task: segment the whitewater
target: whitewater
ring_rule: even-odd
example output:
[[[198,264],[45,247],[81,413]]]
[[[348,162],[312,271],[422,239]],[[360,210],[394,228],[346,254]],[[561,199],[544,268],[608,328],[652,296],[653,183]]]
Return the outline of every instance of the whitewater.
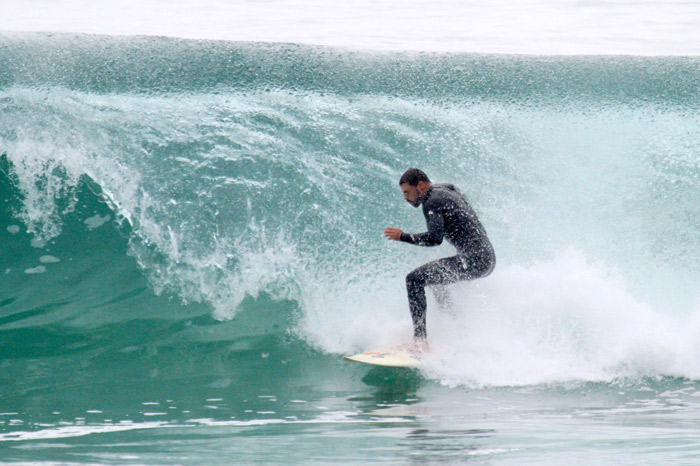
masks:
[[[700,9],[691,2],[446,2],[351,2],[332,6],[315,2],[113,2],[97,5],[76,1],[23,3],[9,0],[0,5],[0,347],[0,462],[28,464],[441,463],[526,464],[693,464],[700,454],[696,440],[700,390],[700,209],[700,57],[695,38]],[[381,234],[387,225],[418,233],[426,227],[421,213],[403,202],[397,179],[410,166],[422,167],[434,181],[457,184],[477,212],[496,250],[498,264],[491,277],[450,287],[454,306],[443,310],[429,292],[428,327],[432,350],[419,371],[369,369],[342,360],[343,354],[406,343],[412,332],[403,278],[413,267],[452,254],[452,247],[422,248],[386,241]]]

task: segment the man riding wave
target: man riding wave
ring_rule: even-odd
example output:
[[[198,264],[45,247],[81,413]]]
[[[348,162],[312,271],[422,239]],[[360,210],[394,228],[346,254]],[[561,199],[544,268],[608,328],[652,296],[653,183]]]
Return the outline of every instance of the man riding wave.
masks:
[[[413,322],[414,336],[413,349],[419,351],[427,349],[426,311],[427,306],[425,287],[431,285],[442,285],[484,277],[491,273],[495,265],[495,252],[479,219],[459,189],[451,184],[433,184],[424,172],[416,168],[409,168],[400,179],[399,184],[405,200],[416,208],[422,205],[428,232],[411,234],[394,227],[386,228],[384,234],[390,240],[400,241],[422,246],[438,246],[445,239],[457,249],[457,254],[428,263],[410,272],[406,278],[409,306]]]

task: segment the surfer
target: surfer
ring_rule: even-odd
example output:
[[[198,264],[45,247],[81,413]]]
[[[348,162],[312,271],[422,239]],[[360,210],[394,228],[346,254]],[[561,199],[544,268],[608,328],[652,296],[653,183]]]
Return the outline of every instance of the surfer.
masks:
[[[476,214],[458,188],[451,184],[433,184],[424,172],[416,168],[409,168],[400,178],[399,184],[405,200],[414,207],[422,205],[428,232],[414,234],[406,233],[397,228],[387,227],[384,233],[389,240],[400,241],[421,246],[438,246],[445,239],[457,249],[457,255],[427,263],[407,274],[406,281],[410,311],[413,323],[414,341],[408,349],[419,352],[427,349],[426,312],[427,305],[425,291],[427,285],[445,285],[465,280],[470,280],[490,275],[495,265],[495,253],[485,231]]]

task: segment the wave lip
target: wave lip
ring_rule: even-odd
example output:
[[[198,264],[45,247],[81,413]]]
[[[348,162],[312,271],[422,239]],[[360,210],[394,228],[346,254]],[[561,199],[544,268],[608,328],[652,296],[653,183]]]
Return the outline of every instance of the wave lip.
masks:
[[[117,94],[158,95],[173,93],[220,95],[236,90],[252,95],[276,90],[297,93],[332,93],[344,97],[372,95],[449,102],[468,102],[484,99],[533,105],[565,105],[575,109],[597,105],[620,105],[698,106],[698,58],[691,56],[660,57],[610,56],[535,56],[353,51],[334,48],[291,44],[181,40],[161,37],[120,37],[33,33],[0,33],[0,61],[0,89],[21,89],[63,88],[101,95]],[[109,115],[109,103],[96,101],[98,114],[104,119]],[[7,110],[17,110],[17,104]]]

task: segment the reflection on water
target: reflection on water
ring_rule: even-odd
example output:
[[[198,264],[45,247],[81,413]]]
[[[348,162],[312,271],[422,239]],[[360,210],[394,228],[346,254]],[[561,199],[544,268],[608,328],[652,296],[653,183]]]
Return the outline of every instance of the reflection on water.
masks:
[[[363,382],[375,389],[375,398],[380,402],[385,402],[388,400],[397,401],[415,398],[415,394],[426,381],[426,380],[417,369],[403,368],[377,367],[370,369],[362,379]]]

